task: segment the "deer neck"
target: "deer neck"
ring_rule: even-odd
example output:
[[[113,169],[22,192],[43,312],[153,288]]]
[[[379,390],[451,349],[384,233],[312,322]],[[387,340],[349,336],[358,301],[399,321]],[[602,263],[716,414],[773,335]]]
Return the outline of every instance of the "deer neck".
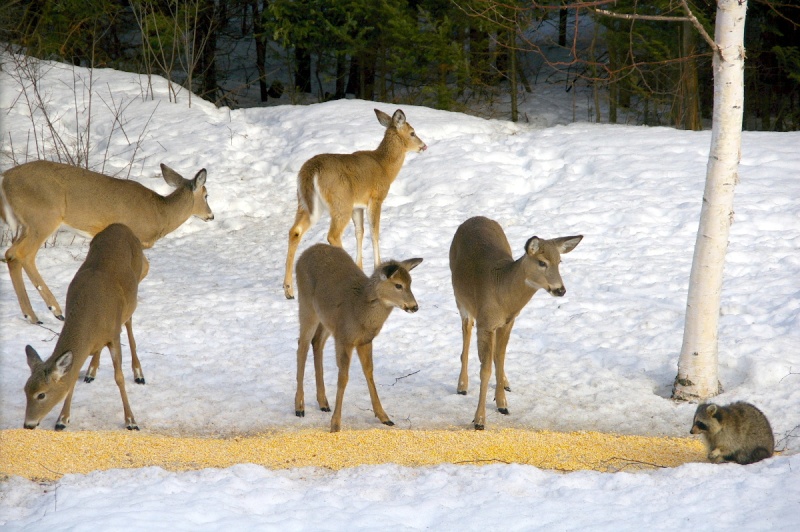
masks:
[[[365,329],[371,331],[373,336],[377,334],[388,317],[393,310],[393,306],[387,306],[379,300],[375,288],[376,280],[370,278],[360,294],[361,301],[357,304],[357,308],[361,311],[360,321],[363,325]]]
[[[193,194],[191,190],[184,186],[180,186],[170,194],[162,199],[158,204],[157,210],[158,210],[160,226],[156,240],[170,233],[176,229],[186,221],[191,216],[194,202]]]
[[[405,146],[399,137],[396,132],[387,131],[382,141],[378,147],[373,153],[375,158],[383,168],[386,176],[390,184],[395,179],[403,164],[406,154]]]
[[[515,260],[510,259],[505,263],[494,270],[494,280],[500,300],[505,302],[505,305],[510,314],[515,315],[521,311],[524,306],[528,303],[535,293],[536,289],[529,286],[526,282],[525,268],[523,263],[525,256]]]

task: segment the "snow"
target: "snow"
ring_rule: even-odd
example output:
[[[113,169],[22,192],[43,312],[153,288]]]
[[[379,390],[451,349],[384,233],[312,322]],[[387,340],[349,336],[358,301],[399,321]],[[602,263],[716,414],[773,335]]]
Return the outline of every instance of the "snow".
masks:
[[[487,430],[506,427],[570,431],[591,430],[629,434],[687,436],[695,406],[669,400],[681,343],[686,295],[711,133],[571,122],[574,97],[537,85],[524,110],[529,122],[516,124],[419,107],[401,106],[429,150],[409,155],[383,206],[381,245],[382,258],[425,258],[412,275],[419,313],[393,312],[375,343],[375,376],[382,403],[398,429],[449,428],[469,429],[477,401],[477,351],[472,340],[469,395],[456,395],[462,332],[449,281],[448,248],[456,227],[472,215],[487,215],[502,224],[517,257],[528,237],[585,236],[560,266],[568,294],[558,299],[539,292],[517,319],[508,348],[509,417],[487,407]],[[742,399],[756,404],[770,418],[782,455],[751,466],[699,464],[638,473],[557,473],[523,465],[443,466],[414,469],[388,464],[332,472],[320,469],[273,471],[251,465],[178,473],[152,468],[69,475],[50,485],[15,477],[0,482],[0,525],[4,530],[185,529],[375,530],[380,529],[675,529],[796,529],[800,524],[800,253],[800,133],[745,133],[725,275],[719,341],[722,404]],[[312,367],[306,371],[307,416],[294,416],[297,302],[284,300],[282,285],[287,236],[296,209],[295,176],[303,162],[317,153],[374,149],[383,134],[372,109],[394,112],[396,105],[350,99],[314,105],[228,110],[180,93],[176,104],[169,101],[164,80],[153,78],[157,100],[142,99],[143,80],[133,74],[96,68],[92,80],[98,95],[123,107],[121,129],[97,95],[92,104],[92,165],[109,173],[133,178],[165,195],[170,190],[160,177],[159,162],[189,177],[205,167],[214,222],[189,221],[147,251],[151,273],[140,285],[134,328],[147,386],[135,386],[127,369],[129,399],[142,431],[170,435],[228,435],[329,426],[330,415],[314,408]],[[60,325],[29,284],[29,295],[44,326],[34,327],[23,321],[8,275],[0,275],[0,429],[21,428],[26,403],[21,389],[30,373],[23,354],[26,343],[49,357]],[[105,353],[95,383],[77,386],[69,430],[123,430],[118,394]],[[8,62],[0,73],[0,108],[3,114],[3,168],[36,156],[28,110]],[[46,62],[39,88],[66,139],[88,111],[75,111],[73,87],[88,80],[87,70]],[[38,268],[60,302],[89,245],[87,239],[64,232],[38,253]],[[344,404],[343,430],[374,428],[367,389],[358,364],[354,362]],[[325,215],[302,239],[300,250],[325,239],[329,218]],[[335,365],[330,345],[324,362],[330,398],[335,391]],[[51,430],[59,411],[56,407],[36,430]],[[365,267],[372,271],[370,238],[364,237]],[[344,235],[345,249],[355,255],[352,227]]]

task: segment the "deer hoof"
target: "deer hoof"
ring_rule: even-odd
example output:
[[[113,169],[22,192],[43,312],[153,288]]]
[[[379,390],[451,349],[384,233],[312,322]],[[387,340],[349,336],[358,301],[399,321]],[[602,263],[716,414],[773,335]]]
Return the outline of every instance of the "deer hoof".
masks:
[[[510,387],[511,386],[504,386],[505,391],[511,392],[512,391]]]
[[[290,300],[295,298],[294,297],[291,285],[284,285],[283,289],[284,287],[285,298]]]
[[[509,411],[508,408],[498,408],[499,413],[506,415],[509,415]]]
[[[329,406],[325,406],[327,407],[321,407],[320,410],[324,412],[331,412],[331,410]]]
[[[474,426],[475,430],[480,430],[480,431],[484,430],[484,425],[482,424],[477,424],[477,422]]]
[[[297,417],[304,417],[304,410],[296,410],[295,414],[296,414]]]
[[[66,427],[66,425],[60,422],[55,425],[55,431],[63,431]]]
[[[30,323],[36,325],[41,325],[44,323],[40,320],[35,316],[32,317],[32,316],[25,314],[23,314],[24,319]]]
[[[63,321],[65,321],[65,317],[62,315],[58,315],[56,316],[55,316],[58,320]]]
[[[90,383],[94,381],[94,377],[87,375],[86,375],[84,379],[85,384],[86,383]]]
[[[467,391],[465,390],[463,391],[457,391],[457,394],[462,395],[467,395]]]
[[[140,430],[138,426],[139,425],[134,424],[126,426],[127,430],[131,431],[136,430],[134,431],[138,431]]]
[[[384,422],[381,422],[385,425],[389,426],[393,426],[396,424],[390,420],[388,420]]]
[[[135,382],[136,384],[140,384],[142,385],[146,384],[145,379],[142,377],[138,378],[135,378]]]

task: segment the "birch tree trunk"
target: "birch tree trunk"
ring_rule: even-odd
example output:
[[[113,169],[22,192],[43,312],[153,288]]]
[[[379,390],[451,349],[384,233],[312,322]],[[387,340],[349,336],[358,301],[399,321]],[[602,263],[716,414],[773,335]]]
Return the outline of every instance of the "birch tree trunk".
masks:
[[[703,200],[690,277],[683,340],[672,397],[683,400],[701,400],[720,393],[722,389],[718,376],[718,324],[724,263],[733,211],[734,188],[738,181],[738,168],[740,157],[744,91],[744,29],[747,4],[746,0],[718,0],[717,6],[714,41],[717,47],[713,55],[714,93],[712,136]]]

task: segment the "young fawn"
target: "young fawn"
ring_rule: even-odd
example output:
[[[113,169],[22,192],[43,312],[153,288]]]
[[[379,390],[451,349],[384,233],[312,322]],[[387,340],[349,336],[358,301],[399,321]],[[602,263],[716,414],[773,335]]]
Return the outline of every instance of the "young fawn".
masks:
[[[515,319],[537,290],[544,289],[553,296],[560,297],[566,293],[559,271],[560,257],[575,248],[583,236],[572,236],[546,240],[533,236],[526,242],[524,255],[515,261],[505,234],[498,223],[485,217],[473,217],[459,226],[452,241],[449,256],[453,289],[462,324],[461,370],[456,391],[465,396],[468,388],[468,352],[473,323],[477,323],[478,352],[481,365],[479,402],[473,422],[476,430],[483,430],[485,423],[485,409],[486,397],[493,361],[496,369],[496,402],[499,412],[509,414],[505,391],[510,390],[504,369],[506,349]]]
[[[398,109],[392,116],[375,109],[378,120],[386,129],[383,139],[377,149],[370,151],[359,151],[349,154],[321,154],[313,157],[303,164],[297,178],[298,206],[294,223],[289,232],[288,250],[285,267],[284,290],[286,299],[293,299],[292,274],[295,254],[303,234],[320,218],[322,208],[329,210],[331,218],[327,241],[332,245],[342,247],[341,237],[349,220],[353,220],[357,244],[356,264],[362,268],[362,247],[364,228],[364,209],[368,211],[373,249],[375,268],[380,264],[379,239],[381,208],[391,185],[403,164],[407,152],[421,152],[427,149],[426,144],[420,139],[407,121],[403,111]]]
[[[165,165],[161,165],[164,180],[177,189],[166,198],[134,181],[114,178],[78,167],[47,161],[35,161],[14,167],[0,176],[0,215],[12,229],[12,244],[5,254],[13,286],[24,317],[32,323],[41,323],[33,310],[26,291],[22,275],[23,268],[55,317],[64,320],[61,308],[39,273],[35,261],[39,249],[44,241],[63,224],[92,237],[112,223],[121,223],[129,227],[144,248],[151,248],[156,241],[179,227],[192,215],[206,221],[213,220],[214,216],[207,202],[206,171],[201,169],[192,180],[187,180]]]
[[[381,264],[370,277],[366,276],[345,251],[338,247],[318,243],[303,252],[297,262],[298,303],[300,324],[297,355],[297,388],[295,402],[296,415],[303,418],[305,411],[303,386],[304,372],[309,346],[313,347],[317,400],[322,411],[330,411],[323,379],[323,351],[326,340],[332,334],[335,342],[338,376],[335,408],[331,421],[331,433],[341,430],[341,417],[343,396],[349,377],[349,370],[353,349],[357,352],[366,380],[375,416],[385,425],[393,425],[380,402],[373,378],[372,342],[395,306],[411,314],[419,309],[411,289],[411,278],[409,272],[421,262],[421,257],[398,262],[391,261]]]
[[[125,324],[132,339],[132,316],[137,304],[138,283],[148,274],[149,265],[143,254],[140,241],[127,226],[113,223],[97,234],[91,242],[87,257],[71,282],[67,292],[65,321],[52,355],[44,362],[30,345],[25,347],[31,374],[24,387],[27,400],[24,427],[30,429],[36,428],[42,419],[63,398],[64,404],[55,426],[55,430],[63,430],[69,424],[72,396],[81,368],[88,357],[99,353],[104,347],[108,347],[113,361],[114,375],[122,399],[126,427],[130,430],[139,430],[128,402],[121,365],[121,350],[120,337],[121,327]],[[138,363],[132,343],[132,356],[135,368]]]

